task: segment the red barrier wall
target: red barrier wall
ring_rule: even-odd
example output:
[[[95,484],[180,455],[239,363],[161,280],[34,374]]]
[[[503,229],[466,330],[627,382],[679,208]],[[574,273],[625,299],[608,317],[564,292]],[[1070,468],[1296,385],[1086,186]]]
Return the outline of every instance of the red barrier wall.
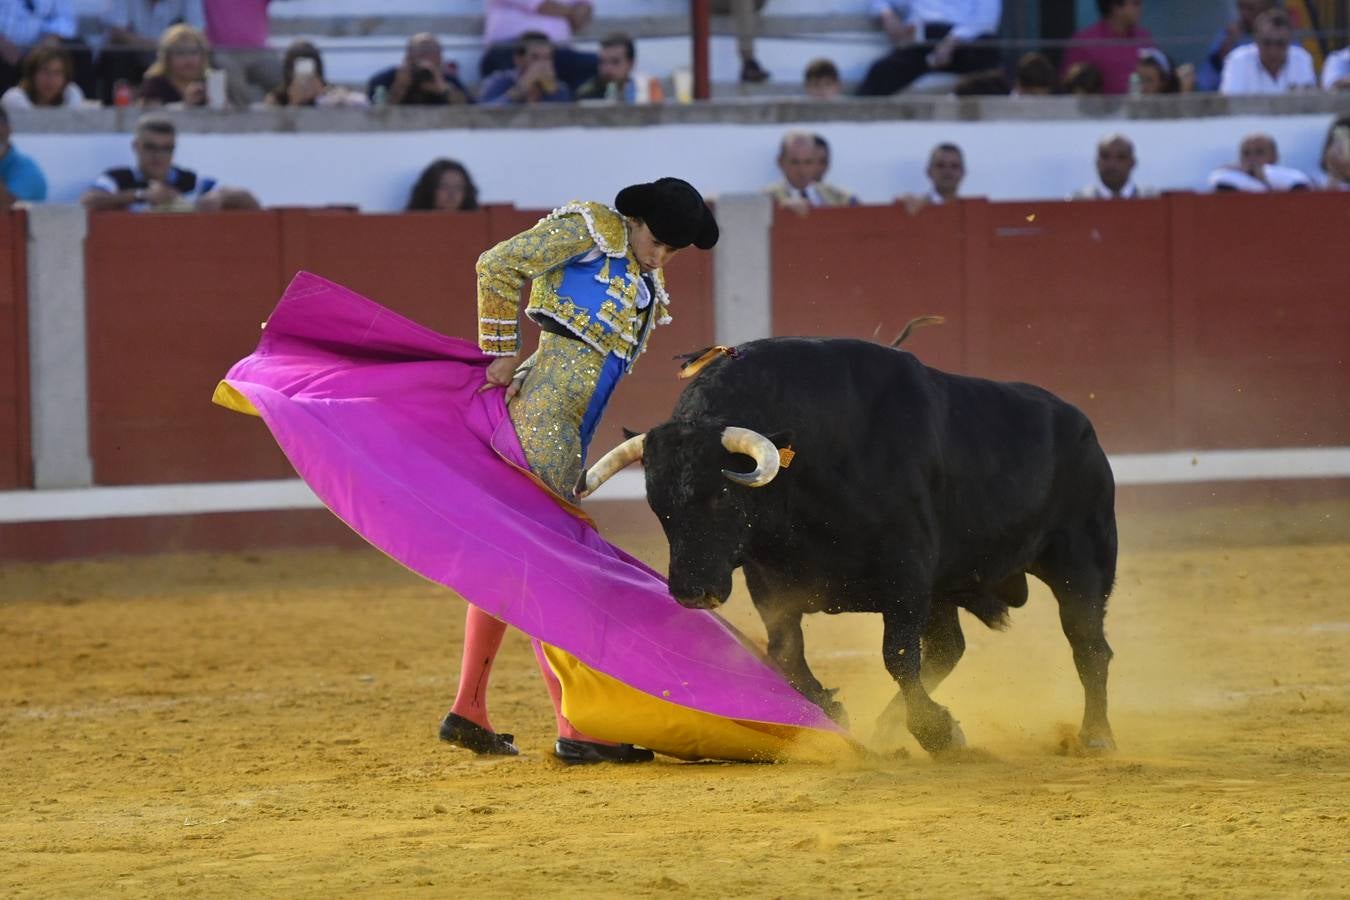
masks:
[[[90,337],[91,449],[96,483],[103,485],[278,478],[293,474],[262,425],[210,405],[211,390],[230,365],[255,347],[259,329],[292,274],[303,269],[338,282],[441,332],[475,340],[477,326],[475,260],[485,248],[534,224],[543,213],[491,206],[479,212],[452,216],[428,214],[366,215],[324,210],[278,210],[234,215],[157,217],[122,214],[92,215],[86,252]],[[673,354],[713,343],[711,256],[690,252],[670,268],[674,326],[657,331],[654,351],[616,393],[596,440],[597,451],[621,439],[620,426],[646,427],[666,417],[682,384],[674,379]],[[148,265],[141,247],[172,246]],[[526,328],[526,353],[532,351],[537,329]]]
[[[0,212],[0,491],[32,486],[30,441],[26,242],[27,224],[25,213],[20,212]]]
[[[931,365],[967,374],[1040,383],[1090,414],[1109,453],[1350,443],[1350,416],[1344,415],[1350,390],[1350,305],[1340,300],[1350,283],[1350,256],[1343,249],[1350,226],[1350,198],[1340,193],[1275,196],[1176,196],[1124,203],[990,203],[975,199],[910,215],[901,207],[776,213],[772,237],[775,333],[837,334],[888,341],[911,316],[943,313],[949,324],[916,332],[906,346]]]

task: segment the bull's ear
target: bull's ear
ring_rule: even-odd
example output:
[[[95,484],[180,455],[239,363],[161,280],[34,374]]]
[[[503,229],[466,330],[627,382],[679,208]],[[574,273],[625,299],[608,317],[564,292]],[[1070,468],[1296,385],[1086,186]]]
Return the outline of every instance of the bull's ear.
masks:
[[[789,446],[793,443],[795,435],[791,430],[785,430],[766,435],[768,439],[777,447],[781,449]]]
[[[625,427],[621,429],[624,436],[625,440],[630,439],[639,435],[640,433],[628,429]]]

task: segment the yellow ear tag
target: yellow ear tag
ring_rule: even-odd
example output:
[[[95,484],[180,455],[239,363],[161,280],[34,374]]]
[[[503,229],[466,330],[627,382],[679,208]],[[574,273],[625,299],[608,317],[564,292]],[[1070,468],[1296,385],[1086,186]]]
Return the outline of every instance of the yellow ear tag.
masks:
[[[789,447],[784,447],[779,449],[779,463],[781,468],[789,468],[797,453]]]
[[[686,363],[680,369],[677,376],[681,379],[686,379],[694,376],[705,367],[720,356],[733,355],[733,350],[729,347],[719,345],[711,348],[696,359]]]

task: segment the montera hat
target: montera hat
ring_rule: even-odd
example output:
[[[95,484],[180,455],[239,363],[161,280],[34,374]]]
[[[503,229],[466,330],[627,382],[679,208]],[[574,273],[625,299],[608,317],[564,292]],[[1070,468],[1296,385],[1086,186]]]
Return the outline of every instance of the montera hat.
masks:
[[[640,219],[645,223],[656,239],[677,250],[692,245],[704,250],[713,248],[718,241],[719,231],[716,221],[698,191],[686,181],[670,176],[648,183],[630,185],[619,192],[615,200],[615,207],[623,215]]]

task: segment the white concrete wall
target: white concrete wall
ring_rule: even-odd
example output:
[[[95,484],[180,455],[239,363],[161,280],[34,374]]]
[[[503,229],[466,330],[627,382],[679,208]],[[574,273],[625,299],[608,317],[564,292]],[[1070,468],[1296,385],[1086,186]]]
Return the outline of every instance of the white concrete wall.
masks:
[[[176,162],[227,183],[251,188],[266,205],[355,204],[370,212],[400,209],[417,172],[435,156],[457,157],[472,170],[484,200],[542,209],[575,197],[609,198],[623,184],[670,174],[684,176],[709,194],[751,192],[779,177],[773,160],[783,124],[671,124],[636,128],[480,129],[347,133],[180,133]],[[832,143],[834,164],[828,179],[856,191],[865,202],[888,203],[896,194],[924,189],[923,170],[929,148],[938,141],[954,140],[966,150],[968,174],[963,192],[998,199],[1061,198],[1094,178],[1095,143],[1106,131],[1121,130],[1137,143],[1137,181],[1161,189],[1201,189],[1211,168],[1234,159],[1239,138],[1258,129],[1276,136],[1284,163],[1315,173],[1330,115],[1300,116],[1242,116],[1185,120],[1096,120],[948,122],[804,122],[797,126],[821,132]],[[17,131],[14,144],[36,158],[48,176],[53,203],[72,203],[101,170],[131,162],[130,134],[27,134]]]

